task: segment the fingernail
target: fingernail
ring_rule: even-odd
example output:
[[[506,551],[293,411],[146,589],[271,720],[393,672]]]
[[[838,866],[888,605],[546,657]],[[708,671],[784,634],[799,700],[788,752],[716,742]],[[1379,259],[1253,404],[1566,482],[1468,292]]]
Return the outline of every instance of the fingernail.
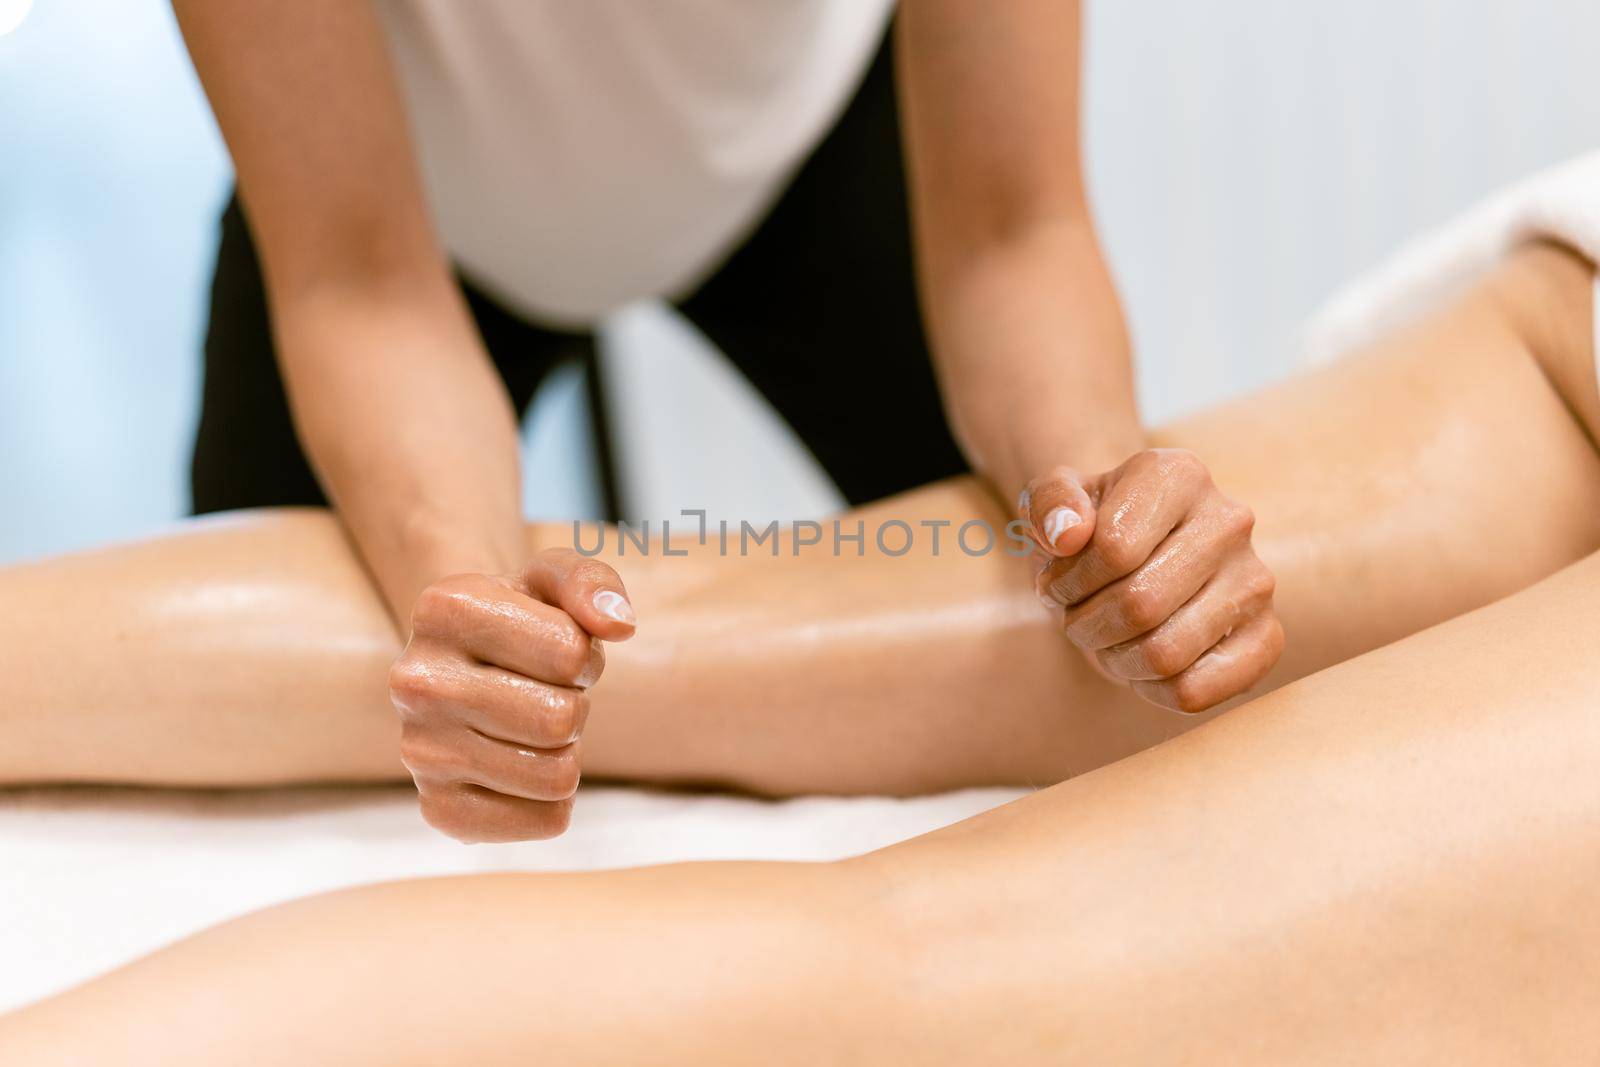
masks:
[[[1055,547],[1056,542],[1065,531],[1082,523],[1082,518],[1075,510],[1065,507],[1057,507],[1048,513],[1045,520],[1044,529],[1047,541],[1051,547]]]
[[[1019,495],[1017,502],[1017,509],[1020,514],[1027,514],[1031,504],[1031,495],[1028,489],[1024,488]]]
[[[603,590],[596,593],[593,599],[594,606],[603,614],[616,621],[631,625],[636,624],[636,615],[628,600],[622,594],[609,590]]]

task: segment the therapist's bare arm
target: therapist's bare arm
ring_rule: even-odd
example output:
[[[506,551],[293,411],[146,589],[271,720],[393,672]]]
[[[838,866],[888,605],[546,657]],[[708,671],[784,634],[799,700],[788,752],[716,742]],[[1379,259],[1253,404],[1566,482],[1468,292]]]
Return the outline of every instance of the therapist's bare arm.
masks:
[[[1205,689],[1204,707],[1242,692],[1263,678],[1280,654],[1284,639],[1272,606],[1273,580],[1251,545],[1252,512],[1213,484],[1201,456],[1147,450],[1134,399],[1129,341],[1119,301],[1099,247],[1083,180],[1079,128],[1080,4],[1072,0],[1022,0],[1000,5],[975,5],[963,0],[906,0],[899,21],[899,50],[923,304],[952,422],[971,462],[1033,528],[1045,569],[1038,588],[1063,609],[1065,634],[1102,670],[1151,699],[1167,703],[1166,674],[1121,648],[1171,621],[1190,634],[1230,639],[1227,675]],[[1131,620],[1116,612],[1130,598],[1145,607]]]
[[[1008,499],[1047,468],[1066,462],[1093,472],[1111,468],[1142,446],[1122,310],[1097,241],[1082,176],[1079,146],[1079,4],[1073,0],[1024,0],[998,5],[975,5],[965,0],[906,0],[897,23],[900,90],[905,120],[922,301],[952,421],[968,456]]]
[[[298,431],[307,454],[404,631],[414,599],[432,581],[451,572],[515,573],[523,566],[515,415],[476,333],[430,221],[398,87],[377,20],[367,0],[273,0],[174,0],[180,25],[235,162],[240,193],[263,263],[280,361]]]
[[[632,618],[617,576],[603,564],[552,556],[525,560],[515,418],[508,398],[480,342],[431,224],[398,88],[375,15],[366,0],[177,0],[180,23],[235,160],[240,191],[263,261],[279,357],[298,431],[318,474],[409,645],[390,675],[390,694],[402,720],[401,755],[420,788],[424,815],[444,831],[470,839],[549,836],[564,829],[578,777],[578,732],[599,661],[573,666],[573,651],[632,634]]]

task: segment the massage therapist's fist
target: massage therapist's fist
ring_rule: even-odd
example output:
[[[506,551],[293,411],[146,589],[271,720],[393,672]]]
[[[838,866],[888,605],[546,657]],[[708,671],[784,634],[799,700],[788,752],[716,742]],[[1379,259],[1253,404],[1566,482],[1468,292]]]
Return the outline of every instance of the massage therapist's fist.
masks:
[[[580,737],[589,708],[588,688],[600,677],[604,661],[600,640],[621,641],[633,635],[636,621],[624,587],[613,568],[564,548],[541,552],[519,577],[459,574],[441,579],[423,591],[412,612],[412,638],[389,674],[390,693],[401,720],[401,758],[417,783],[423,816],[434,828],[468,843],[554,837],[566,829],[580,775]]]
[[[1200,712],[1249,689],[1264,677],[1282,653],[1285,635],[1273,608],[1274,578],[1251,546],[1253,513],[1216,488],[1205,465],[1191,451],[1155,449],[1137,453],[1113,471],[1088,478],[1061,466],[1034,480],[1024,491],[1018,507],[1047,560],[1036,581],[1042,599],[1063,609],[1063,631],[1108,677],[1129,683],[1145,700],[1186,713]]]

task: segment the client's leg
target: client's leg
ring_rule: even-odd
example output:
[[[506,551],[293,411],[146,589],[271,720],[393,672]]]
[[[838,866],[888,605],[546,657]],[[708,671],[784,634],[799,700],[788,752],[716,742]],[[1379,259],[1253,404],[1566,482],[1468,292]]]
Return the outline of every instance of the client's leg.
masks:
[[[1555,245],[1530,245],[1519,250],[1475,287],[1423,319],[1338,363],[1161,429],[1157,440],[1192,449],[1205,458],[1228,493],[1255,506],[1261,555],[1279,577],[1278,604],[1289,640],[1276,678],[1284,681],[1373,648],[1522,588],[1600,545],[1600,510],[1573,506],[1600,487],[1594,437],[1600,425],[1600,393],[1595,384],[1593,266]]]
[[[284,509],[187,521],[176,533],[148,541],[0,570],[0,692],[0,783],[103,781],[185,785],[263,784],[290,781],[395,779],[407,777],[397,755],[398,728],[384,695],[386,673],[400,646],[381,602],[334,521],[321,509]]]
[[[1144,704],[1090,672],[1032,598],[1030,564],[997,551],[975,559],[952,548],[952,526],[936,559],[924,535],[911,555],[888,559],[868,540],[865,559],[814,549],[795,556],[615,558],[641,615],[639,637],[613,650],[585,732],[585,765],[592,776],[730,783],[765,792],[935,789],[977,783],[1053,781],[1151,745],[1193,722]],[[1353,655],[1526,586],[1600,544],[1600,509],[1571,506],[1600,492],[1600,462],[1576,412],[1595,426],[1588,266],[1559,251],[1533,248],[1431,318],[1350,360],[1160,431],[1158,440],[1198,450],[1230,493],[1256,507],[1259,551],[1280,577],[1279,609],[1291,639],[1279,682]],[[397,640],[343,540],[328,517],[309,512],[234,520],[175,538],[0,572],[0,665],[8,690],[0,708],[0,782],[97,779],[218,784],[401,776],[383,679]],[[998,528],[1007,518],[973,482],[945,483],[853,513],[848,522],[987,519]],[[566,542],[570,528],[535,529],[536,544]]]
[[[1160,747],[924,838],[836,866],[697,865],[571,876],[506,875],[371,887],[295,903],[225,925],[0,1023],[0,1062],[25,1067],[57,1063],[246,1064],[605,1063],[1195,1063],[1572,1064],[1600,1058],[1600,916],[1591,904],[1600,869],[1600,687],[1592,651],[1600,642],[1600,556],[1502,602],[1301,681]]]

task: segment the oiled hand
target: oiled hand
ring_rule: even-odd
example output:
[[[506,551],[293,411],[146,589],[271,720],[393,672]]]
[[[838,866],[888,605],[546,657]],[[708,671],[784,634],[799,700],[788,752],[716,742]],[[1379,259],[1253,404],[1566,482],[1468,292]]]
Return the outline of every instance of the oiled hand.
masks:
[[[1274,577],[1255,552],[1251,538],[1255,518],[1249,508],[1220,492],[1200,458],[1185,450],[1153,449],[1137,453],[1113,471],[1087,478],[1063,466],[1033,480],[1018,503],[1045,560],[1036,582],[1041,597],[1062,609],[1062,631],[1106,676],[1128,683],[1148,701],[1182,712],[1200,712],[1248,690],[1265,676],[1281,655],[1285,637],[1273,606]]]
[[[634,634],[634,613],[620,578],[610,566],[565,548],[541,552],[519,576],[457,574],[439,580],[425,590],[414,606],[410,641],[389,674],[390,694],[402,722],[401,755],[418,788],[423,816],[438,830],[468,843],[556,837],[567,828],[581,770],[581,736],[589,708],[589,691],[605,667],[601,641],[623,641]]]

